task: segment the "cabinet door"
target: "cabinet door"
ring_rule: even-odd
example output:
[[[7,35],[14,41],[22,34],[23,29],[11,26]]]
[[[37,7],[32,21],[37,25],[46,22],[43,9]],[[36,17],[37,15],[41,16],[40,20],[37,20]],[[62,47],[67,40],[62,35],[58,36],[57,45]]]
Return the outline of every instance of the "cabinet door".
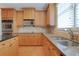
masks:
[[[24,19],[34,19],[35,17],[35,9],[33,8],[25,8],[24,10],[23,8],[24,14]]]
[[[23,25],[23,11],[16,11],[16,21],[15,19],[16,23],[17,28],[18,28]],[[19,20],[19,21],[18,22],[18,20]]]
[[[79,39],[79,35],[78,34],[74,34],[74,38],[77,42]]]
[[[20,35],[19,36],[19,45],[31,45],[32,44],[31,39],[32,38],[28,36],[30,35],[24,34],[26,35],[22,34]]]
[[[27,34],[25,37],[25,41],[26,45],[41,45],[43,43],[41,41],[42,37],[41,39],[41,34],[37,33],[39,34]]]
[[[40,33],[35,33],[37,34],[32,34],[32,38],[33,40],[32,41],[34,45],[42,45],[42,34]]]
[[[19,38],[19,45],[42,45],[42,41],[41,34],[26,34],[24,35],[20,35]]]
[[[19,35],[18,37],[19,45],[24,45],[25,43],[25,39],[24,41],[25,37],[23,35]]]
[[[49,44],[49,43],[46,37],[43,35],[43,43],[45,54],[46,56],[50,56],[50,53],[48,48]]]

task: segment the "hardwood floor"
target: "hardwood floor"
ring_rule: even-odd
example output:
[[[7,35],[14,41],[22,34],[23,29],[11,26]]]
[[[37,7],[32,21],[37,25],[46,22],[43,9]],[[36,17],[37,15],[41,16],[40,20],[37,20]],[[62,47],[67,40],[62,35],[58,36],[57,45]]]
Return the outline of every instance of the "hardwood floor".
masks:
[[[46,56],[45,53],[44,48],[43,50],[43,46],[19,46],[19,56]]]

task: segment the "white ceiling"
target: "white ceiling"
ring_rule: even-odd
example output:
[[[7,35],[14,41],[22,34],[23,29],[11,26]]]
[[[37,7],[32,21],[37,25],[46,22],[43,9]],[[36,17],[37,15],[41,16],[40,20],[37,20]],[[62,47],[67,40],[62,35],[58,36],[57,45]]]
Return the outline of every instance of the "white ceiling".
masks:
[[[36,10],[45,10],[45,8],[46,8],[48,4],[46,3],[0,3],[0,8],[14,8],[18,10],[22,8],[36,8]]]

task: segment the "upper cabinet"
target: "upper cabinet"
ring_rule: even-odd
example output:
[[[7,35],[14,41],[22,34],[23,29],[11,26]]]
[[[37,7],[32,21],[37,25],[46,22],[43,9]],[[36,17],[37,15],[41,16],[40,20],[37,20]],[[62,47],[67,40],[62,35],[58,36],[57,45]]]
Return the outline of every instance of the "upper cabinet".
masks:
[[[46,23],[47,27],[48,25],[52,26],[55,25],[56,16],[55,18],[56,14],[56,4],[49,4],[47,8],[47,19]]]
[[[16,10],[16,20],[17,24],[16,24],[18,27],[23,25],[23,11],[22,10],[18,10],[17,12]]]
[[[35,19],[35,8],[23,8],[24,15],[24,19]]]
[[[2,19],[3,20],[12,20],[14,15],[14,9],[12,8],[3,8],[1,9],[2,13],[1,11]]]
[[[35,26],[40,26],[45,27],[46,25],[45,26],[46,16],[46,11],[44,10],[45,11],[42,10],[40,11],[36,11],[35,14]]]

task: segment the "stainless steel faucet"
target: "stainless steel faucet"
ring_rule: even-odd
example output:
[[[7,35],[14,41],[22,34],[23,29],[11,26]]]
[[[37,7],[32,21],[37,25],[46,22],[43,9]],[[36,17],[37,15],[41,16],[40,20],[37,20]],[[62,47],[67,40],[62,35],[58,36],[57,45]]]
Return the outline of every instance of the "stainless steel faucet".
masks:
[[[70,35],[70,37],[73,41],[74,39],[73,31],[69,28],[65,29],[65,31],[67,31]]]

